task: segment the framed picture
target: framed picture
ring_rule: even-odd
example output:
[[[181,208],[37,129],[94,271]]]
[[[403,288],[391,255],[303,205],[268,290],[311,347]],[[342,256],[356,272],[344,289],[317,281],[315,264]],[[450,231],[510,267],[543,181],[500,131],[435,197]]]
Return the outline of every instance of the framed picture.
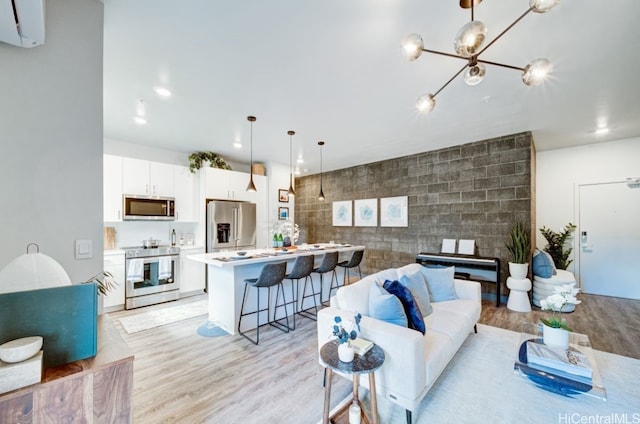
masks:
[[[287,207],[279,207],[278,214],[279,220],[287,220],[289,217],[289,208]]]
[[[352,226],[352,201],[338,201],[333,203],[333,221],[332,219],[333,226]]]
[[[371,199],[362,199],[354,201],[354,220],[355,226],[366,227],[376,227],[377,225],[378,212],[377,203],[377,198]]]
[[[399,196],[401,197],[380,198],[380,227],[408,227],[408,196]]]
[[[279,202],[286,203],[290,202],[289,201],[288,190],[286,189],[279,189],[278,192],[278,196]]]

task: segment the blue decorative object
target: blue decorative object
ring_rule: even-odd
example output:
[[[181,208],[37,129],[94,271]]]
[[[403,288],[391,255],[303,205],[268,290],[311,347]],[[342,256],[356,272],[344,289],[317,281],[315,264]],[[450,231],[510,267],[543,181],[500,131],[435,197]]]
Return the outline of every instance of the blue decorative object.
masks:
[[[455,290],[454,279],[455,267],[428,267],[424,266],[420,269],[427,282],[428,289],[432,302],[436,302],[459,299]]]
[[[427,316],[434,312],[430,302],[430,298],[425,279],[420,271],[416,273],[402,276],[399,281],[402,284],[410,290],[423,316]]]
[[[395,296],[389,293],[376,282],[373,282],[370,287],[369,306],[369,315],[374,318],[394,324],[406,327],[408,326],[408,321],[401,301]]]
[[[398,281],[391,281],[387,280],[384,284],[383,288],[390,293],[398,297],[402,304],[406,315],[408,319],[408,327],[419,331],[423,334],[425,334],[426,328],[422,313],[419,308],[410,290]]]
[[[204,337],[218,337],[230,334],[217,325],[209,321],[197,328],[197,334]]]
[[[333,335],[336,336],[340,343],[345,343],[351,340],[355,340],[357,336],[357,332],[353,327],[354,324],[360,332],[360,326],[361,314],[357,312],[354,318],[355,323],[352,325],[352,329],[349,331],[345,330],[342,324],[342,319],[339,315],[334,317]]]
[[[555,273],[556,268],[550,255],[544,251],[536,250],[533,257],[532,262],[532,266],[533,274],[543,278],[551,278]]]
[[[95,356],[97,352],[97,284],[87,283],[10,293],[0,294],[0,343],[24,337],[38,335],[43,337],[43,346],[44,354],[43,361],[44,369]]]

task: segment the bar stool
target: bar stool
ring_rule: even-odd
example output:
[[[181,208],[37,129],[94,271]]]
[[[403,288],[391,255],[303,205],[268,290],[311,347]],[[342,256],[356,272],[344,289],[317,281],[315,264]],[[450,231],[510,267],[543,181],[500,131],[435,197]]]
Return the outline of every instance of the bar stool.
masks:
[[[325,252],[320,266],[313,269],[312,273],[318,273],[320,276],[320,288],[319,293],[321,305],[325,305],[329,300],[331,295],[331,291],[338,288],[338,282],[337,275],[335,269],[337,265],[338,261],[338,252],[336,251]],[[325,303],[322,298],[323,286],[323,275],[329,272],[333,273],[332,274],[329,291],[329,295]],[[334,279],[335,281],[335,287],[334,284]]]
[[[286,333],[290,330],[285,300],[284,291],[282,284],[286,271],[286,262],[279,262],[277,263],[269,263],[264,265],[258,278],[244,279],[245,286],[237,331],[244,337],[256,345],[259,343],[259,329],[260,325],[259,318],[260,312],[267,311],[267,323]],[[270,290],[273,285],[278,285],[282,290],[282,305],[278,305],[278,300],[276,295],[276,304],[275,309],[281,306],[285,307],[286,326],[280,323],[275,321],[275,312],[274,315],[274,321],[269,321]],[[256,339],[254,340],[241,331],[242,316],[256,314]],[[257,287],[257,293],[256,310],[251,312],[244,313],[244,309],[247,293],[250,287]],[[260,288],[266,288],[268,296],[267,304],[267,308],[260,309]]]
[[[311,278],[311,285],[312,295],[306,295],[307,286],[307,282],[314,266],[314,255],[303,255],[297,257],[290,273],[285,276],[285,279],[291,279],[291,288],[293,308],[293,330],[296,327],[295,314],[299,313],[304,316],[311,318],[305,311],[298,311],[299,285],[300,280],[304,278],[304,283],[301,302],[300,303],[301,309],[303,308],[305,299],[312,296],[314,300],[314,305],[317,314],[317,306],[315,301],[315,297],[313,284],[313,280]],[[294,296],[294,279],[295,281],[295,294]],[[275,317],[275,310],[274,312],[274,319]]]
[[[360,279],[362,279],[360,264],[363,258],[364,249],[354,251],[349,261],[343,261],[337,264],[339,266],[344,268],[344,278],[343,280],[344,284],[349,284],[349,269],[357,267],[358,269]]]

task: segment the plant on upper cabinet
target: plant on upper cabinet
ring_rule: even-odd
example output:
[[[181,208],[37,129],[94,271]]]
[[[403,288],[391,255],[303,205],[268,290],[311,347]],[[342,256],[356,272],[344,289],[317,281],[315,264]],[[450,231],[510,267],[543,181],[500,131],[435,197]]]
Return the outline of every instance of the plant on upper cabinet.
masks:
[[[567,269],[572,261],[568,259],[572,251],[572,248],[564,248],[566,241],[571,235],[576,228],[576,224],[568,223],[561,232],[556,232],[544,226],[539,230],[548,243],[545,247],[544,250],[549,253],[553,260],[556,267],[560,269]]]
[[[210,151],[198,151],[190,154],[189,157],[189,168],[191,173],[195,173],[199,169],[200,169],[205,161],[210,161],[210,167],[228,170],[231,170],[231,167],[222,157],[215,153]]]
[[[512,259],[509,263],[509,268],[511,276],[515,279],[525,279],[528,271],[528,259],[531,248],[529,237],[523,223],[518,222],[511,228],[508,241],[505,245],[511,254]]]

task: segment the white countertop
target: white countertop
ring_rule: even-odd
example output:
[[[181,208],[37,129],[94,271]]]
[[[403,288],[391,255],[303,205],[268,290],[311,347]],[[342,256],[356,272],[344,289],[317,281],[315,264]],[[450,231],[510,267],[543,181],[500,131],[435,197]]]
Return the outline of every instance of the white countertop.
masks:
[[[104,250],[103,252],[103,256],[110,256],[123,255],[125,254],[125,250],[121,249],[111,249],[109,250]]]
[[[218,267],[233,267],[258,263],[292,259],[303,254],[308,254],[321,255],[328,251],[334,251],[343,252],[364,249],[364,246],[356,246],[345,244],[337,244],[321,243],[316,245],[303,245],[297,246],[293,249],[289,248],[285,253],[282,248],[274,249],[263,249],[247,250],[245,256],[237,255],[237,251],[195,254],[186,257],[189,259]]]

